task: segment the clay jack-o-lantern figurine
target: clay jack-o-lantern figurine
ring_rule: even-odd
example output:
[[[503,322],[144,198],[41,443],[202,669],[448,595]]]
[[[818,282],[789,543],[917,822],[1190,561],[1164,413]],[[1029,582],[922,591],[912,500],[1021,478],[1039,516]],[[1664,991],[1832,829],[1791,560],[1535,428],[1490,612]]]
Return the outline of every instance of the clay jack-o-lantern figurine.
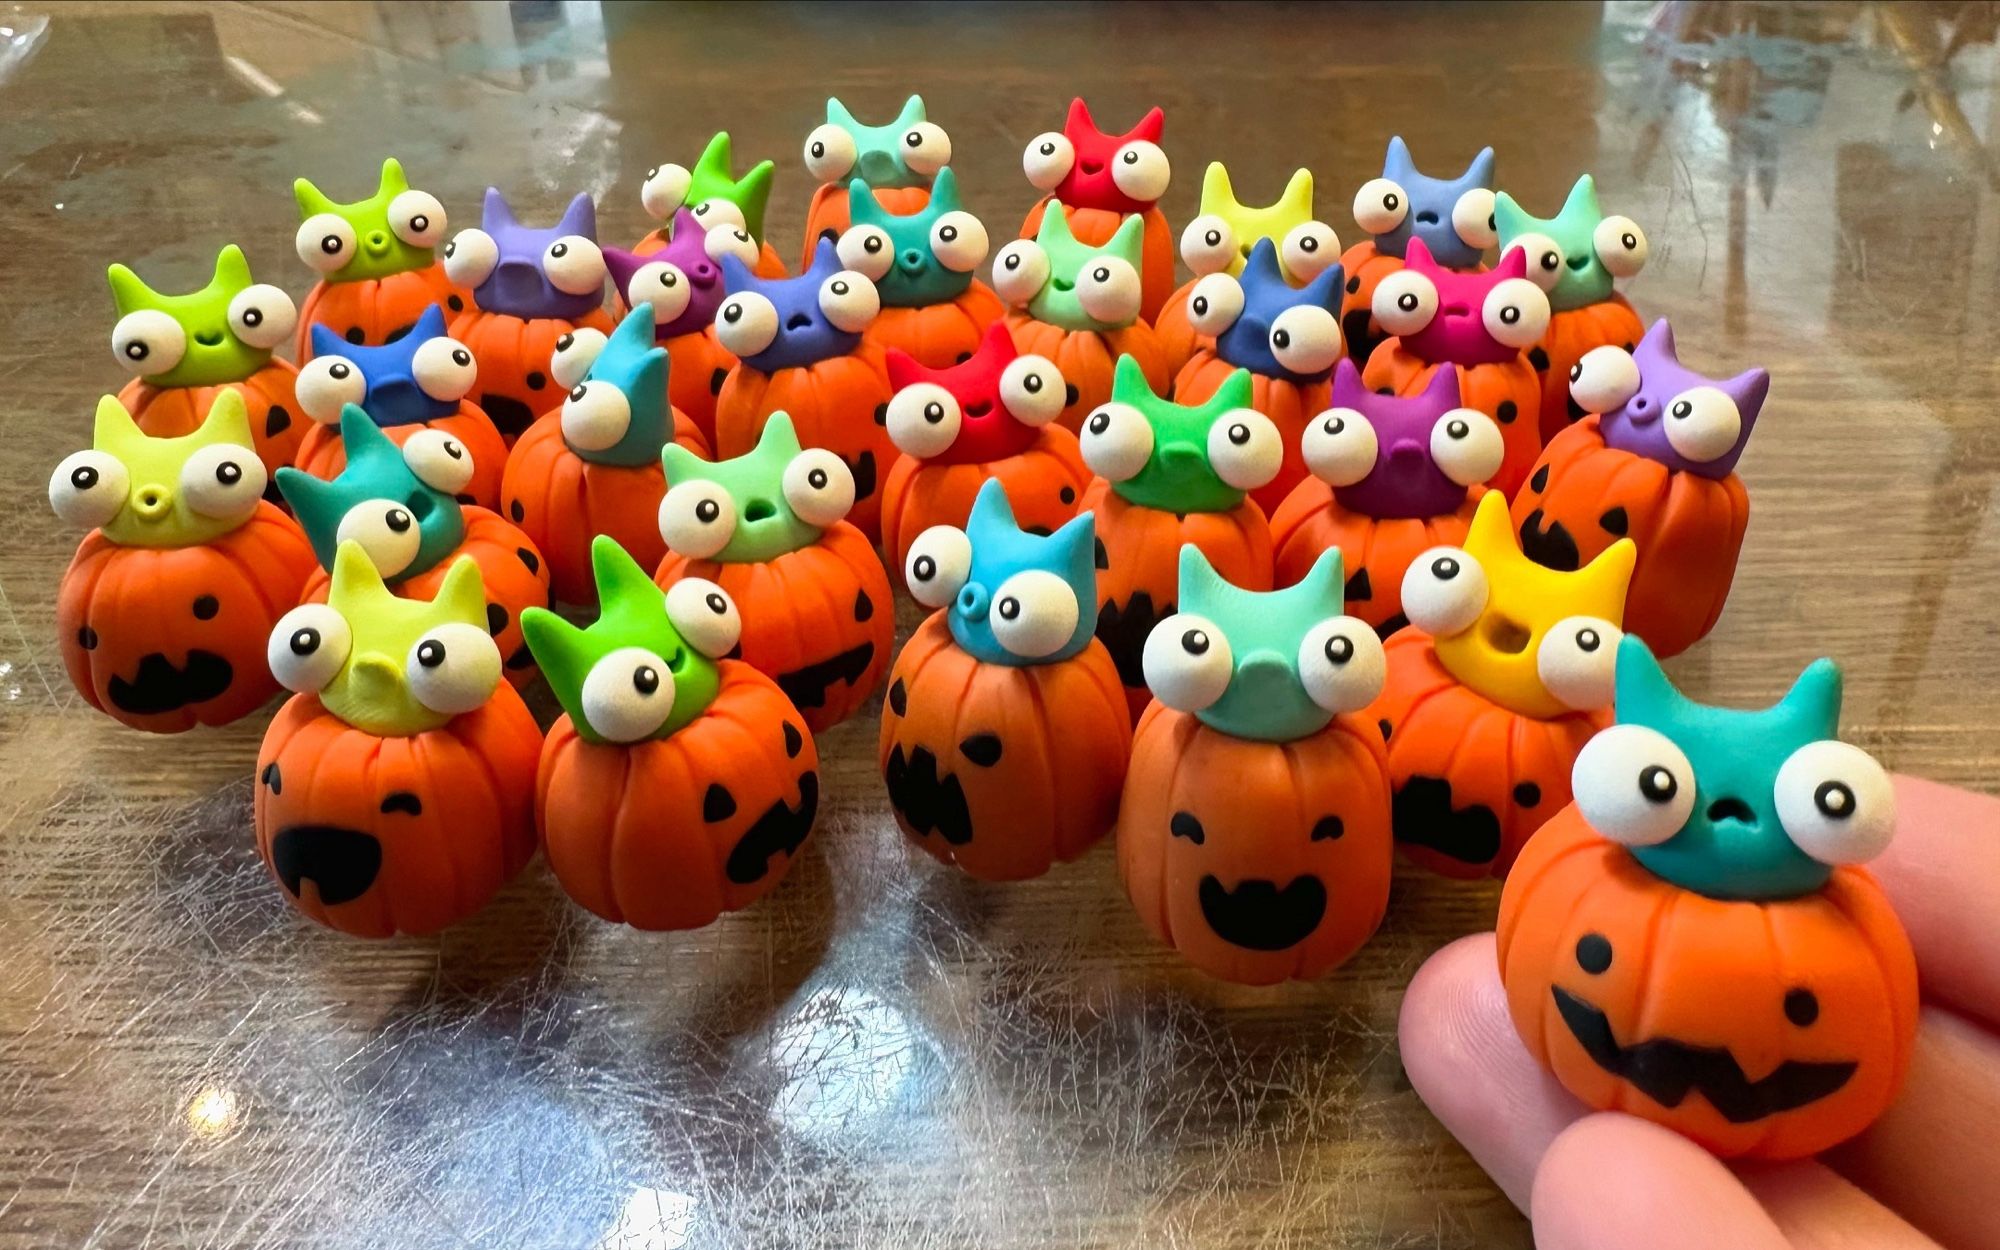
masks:
[[[345,466],[346,454],[338,426],[345,406],[357,405],[399,446],[422,429],[438,430],[455,440],[471,455],[474,468],[461,500],[492,509],[499,505],[501,475],[508,453],[505,441],[486,414],[467,398],[476,383],[477,363],[468,348],[447,336],[443,310],[427,305],[409,331],[390,344],[374,347],[349,345],[323,324],[307,327],[315,349],[311,360],[300,370],[296,388],[300,407],[315,422],[299,448],[296,466],[315,477],[331,480]]]
[[[1055,863],[1073,860],[1113,827],[1131,738],[1131,718],[1114,664],[1096,638],[1092,517],[1081,514],[1047,536],[1019,528],[1000,482],[988,480],[978,494],[965,528],[934,526],[913,544],[904,573],[912,595],[935,612],[918,629],[898,657],[881,721],[878,760],[899,825],[923,850],[984,880],[1016,880],[1041,875]]]
[[[1482,413],[1459,406],[1457,371],[1435,370],[1426,389],[1410,397],[1381,396],[1366,388],[1352,360],[1337,365],[1330,390],[1331,407],[1314,418],[1303,438],[1304,458],[1313,475],[1296,488],[1271,518],[1279,586],[1298,581],[1326,549],[1339,548],[1347,576],[1344,596],[1348,609],[1387,636],[1408,623],[1401,606],[1401,585],[1411,563],[1430,548],[1463,544],[1486,478],[1496,471],[1505,448],[1497,425]]]
[[[1023,239],[1038,237],[1046,227],[1046,211],[1053,205],[1066,220],[1066,233],[1087,246],[1103,246],[1133,218],[1139,219],[1144,238],[1135,264],[1140,280],[1140,314],[1150,325],[1174,288],[1174,235],[1158,204],[1171,182],[1171,164],[1159,144],[1165,120],[1161,109],[1154,107],[1128,133],[1110,135],[1099,130],[1081,98],[1071,102],[1063,130],[1036,135],[1024,149],[1023,168],[1030,182],[1045,195],[1028,213],[1020,233]]]
[[[486,597],[475,562],[460,558],[437,584],[434,600],[411,599],[391,593],[360,546],[350,540],[339,548],[328,599],[287,612],[268,637],[268,662],[279,680],[295,693],[271,723],[258,754],[253,806],[258,851],[289,902],[313,921],[360,937],[432,933],[473,914],[525,865],[534,850],[533,779],[542,736],[519,695],[502,678],[502,659],[485,625]]]
[[[740,177],[733,173],[732,139],[727,131],[713,135],[692,169],[668,162],[647,170],[641,194],[642,207],[655,220],[665,223],[642,238],[631,251],[645,257],[662,250],[681,230],[679,212],[688,210],[701,230],[724,227],[741,231],[755,247],[755,256],[745,260],[761,278],[781,278],[787,270],[764,234],[764,222],[776,166],[769,158],[756,164]]]
[[[117,395],[145,435],[176,439],[200,428],[221,390],[234,391],[242,398],[256,449],[268,475],[293,462],[306,432],[295,393],[296,367],[272,353],[291,338],[298,318],[293,300],[277,287],[255,282],[241,248],[231,243],[219,252],[211,280],[203,289],[180,295],[159,295],[123,264],[112,264],[107,273],[119,318],[112,331],[111,348],[120,365],[134,376]]]
[[[1576,406],[1592,414],[1559,433],[1544,452],[1511,509],[1526,554],[1551,568],[1572,569],[1621,537],[1630,537],[1639,549],[1626,611],[1626,627],[1662,656],[1677,655],[1712,630],[1727,600],[1749,518],[1749,496],[1735,469],[1767,397],[1770,376],[1758,367],[1726,380],[1699,375],[1679,364],[1669,323],[1659,320],[1630,355],[1617,346],[1592,349],[1572,370],[1571,392]]]
[[[943,368],[963,360],[976,350],[987,327],[999,321],[1006,310],[995,293],[973,275],[988,256],[988,235],[982,223],[962,207],[952,170],[940,170],[926,204],[906,215],[888,212],[859,178],[851,184],[851,226],[840,238],[836,249],[844,266],[868,276],[876,285],[883,309],[863,335],[878,346],[903,351],[929,367]]]
[[[312,552],[296,523],[264,498],[266,472],[251,445],[251,429],[240,394],[220,390],[200,427],[176,438],[148,437],[116,398],[103,396],[96,411],[93,447],[62,460],[49,481],[49,501],[62,521],[88,531],[62,579],[56,611],[63,662],[73,684],[88,704],[135,728],[162,733],[228,723],[262,706],[278,690],[259,648],[280,612],[296,602],[312,566]]]
[[[736,360],[718,341],[712,324],[725,295],[720,258],[731,254],[748,264],[755,263],[755,246],[742,228],[725,222],[705,231],[692,211],[684,208],[674,212],[675,233],[656,250],[643,254],[608,247],[603,251],[620,307],[628,312],[644,304],[653,310],[655,340],[669,353],[668,397],[674,407],[693,421],[707,446],[713,445],[716,398]],[[579,331],[571,343],[586,342],[594,335]],[[558,353],[570,349],[559,340]]]
[[[1118,857],[1122,883],[1148,929],[1210,975],[1258,985],[1325,974],[1353,954],[1377,928],[1386,910],[1391,870],[1390,800],[1381,737],[1359,712],[1383,683],[1384,655],[1372,626],[1342,613],[1340,553],[1329,550],[1298,585],[1260,594],[1229,584],[1191,544],[1180,553],[1179,612],[1161,621],[1145,645],[1145,672],[1159,699],[1138,722],[1118,823]]]
[[[910,95],[896,119],[887,125],[871,126],[860,123],[836,97],[827,99],[826,122],[809,133],[802,152],[807,169],[819,182],[808,209],[802,267],[809,265],[821,239],[838,241],[854,222],[850,210],[850,188],[853,181],[863,184],[884,213],[899,215],[917,214],[929,204],[933,185],[952,157],[951,139],[941,127],[929,121],[922,96]]]
[[[743,626],[736,605],[719,586],[698,578],[683,579],[664,593],[614,540],[599,535],[590,547],[600,615],[582,628],[544,610],[530,610],[523,621],[529,644],[564,710],[543,744],[535,791],[535,818],[550,867],[569,896],[602,918],[647,930],[693,929],[756,901],[781,881],[813,827],[819,794],[817,749],[798,712],[765,674],[730,656]]]
[[[667,553],[658,531],[658,511],[666,486],[659,455],[669,440],[704,458],[709,450],[692,422],[669,405],[671,356],[655,343],[653,309],[642,302],[606,340],[582,331],[550,361],[550,373],[567,391],[559,413],[534,423],[508,456],[503,487],[507,513],[546,558],[555,601],[585,605],[595,602],[591,549],[596,536],[609,535],[632,557],[654,568]]]
[[[663,451],[667,490],[657,520],[668,551],[655,576],[664,589],[690,576],[719,584],[743,610],[740,658],[773,678],[815,732],[849,717],[875,691],[888,667],[894,638],[894,609],[888,578],[868,538],[844,518],[854,504],[855,484],[841,458],[824,449],[802,447],[788,415],[780,412],[765,423],[759,444],[741,456],[710,463],[673,444]]]
[[[888,372],[897,389],[888,411],[887,430],[901,452],[884,486],[882,551],[893,576],[900,577],[909,549],[918,536],[935,525],[963,526],[985,481],[1000,481],[1016,518],[1031,532],[1049,533],[1075,516],[1091,479],[1074,435],[1054,422],[1064,405],[1065,381],[1051,360],[1018,352],[1006,328],[996,323],[988,329],[977,353],[964,362],[942,369],[928,369],[898,350],[888,353]]]
[[[1883,851],[1895,829],[1895,795],[1889,777],[1871,757],[1838,739],[1841,673],[1829,659],[1813,662],[1776,706],[1749,712],[1694,703],[1675,689],[1639,638],[1626,637],[1616,660],[1616,724],[1592,739],[1575,762],[1575,800],[1530,840],[1503,891],[1497,929],[1500,970],[1514,1024],[1528,1050],[1589,1108],[1623,1111],[1674,1129],[1722,1156],[1785,1161],[1814,1154],[1860,1133],[1896,1098],[1912,1061],[1920,1005],[1912,947],[1884,892],[1861,864]]]
[[[1481,148],[1462,175],[1448,179],[1433,178],[1417,170],[1408,147],[1400,136],[1390,137],[1381,176],[1362,185],[1354,199],[1353,216],[1367,236],[1340,256],[1347,281],[1341,319],[1348,349],[1357,364],[1366,365],[1387,333],[1373,318],[1374,292],[1383,279],[1402,269],[1410,243],[1420,241],[1437,265],[1455,271],[1479,271],[1483,252],[1496,242],[1493,148]]]
[[[412,188],[399,161],[385,158],[375,195],[349,204],[332,201],[307,178],[296,179],[292,188],[302,220],[294,240],[299,259],[320,276],[301,307],[296,352],[301,367],[320,350],[308,331],[322,326],[338,340],[352,346],[383,346],[409,333],[428,308],[458,313],[466,306],[465,295],[454,288],[436,255],[448,229],[446,210],[432,194]]]
[[[1504,876],[1530,834],[1569,801],[1570,769],[1585,740],[1609,722],[1613,669],[1635,548],[1624,539],[1575,572],[1556,572],[1529,561],[1515,544],[1503,496],[1491,490],[1480,499],[1463,546],[1433,548],[1413,560],[1402,585],[1402,609],[1412,623],[1387,640],[1388,680],[1369,714],[1388,743],[1397,845],[1415,862],[1451,877]]]
[[[417,431],[399,447],[357,406],[347,405],[340,425],[348,462],[330,482],[289,467],[278,472],[278,487],[293,509],[321,565],[307,580],[302,599],[324,601],[338,550],[352,541],[398,595],[432,597],[458,558],[469,558],[478,566],[488,601],[486,619],[504,658],[508,679],[519,686],[534,679],[533,660],[520,635],[519,614],[529,606],[548,606],[549,571],[540,552],[521,530],[488,509],[456,502],[475,469],[465,448],[440,430]]]

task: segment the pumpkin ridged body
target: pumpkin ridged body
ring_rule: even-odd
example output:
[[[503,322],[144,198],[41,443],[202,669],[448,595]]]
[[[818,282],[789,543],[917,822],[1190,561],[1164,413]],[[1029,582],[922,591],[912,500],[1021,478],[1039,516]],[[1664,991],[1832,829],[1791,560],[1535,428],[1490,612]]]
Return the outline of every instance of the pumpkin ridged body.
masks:
[[[1083,460],[1076,438],[1065,429],[1052,425],[1043,428],[1029,447],[1014,455],[980,464],[951,464],[921,461],[905,454],[898,457],[890,471],[883,491],[882,550],[892,582],[901,587],[909,549],[924,530],[941,524],[964,528],[978,491],[988,478],[1001,481],[1019,527],[1029,532],[1052,532],[1076,515],[1093,476]]]
[[[1540,425],[1544,446],[1565,428],[1587,415],[1573,402],[1569,389],[1569,372],[1589,351],[1600,346],[1616,346],[1631,352],[1644,334],[1638,315],[1623,295],[1613,294],[1610,299],[1577,309],[1553,311],[1540,343],[1529,354],[1541,383]]]
[[[268,473],[294,463],[310,423],[296,399],[297,368],[286,360],[274,359],[245,380],[213,386],[157,388],[138,378],[127,382],[117,397],[144,433],[153,438],[174,438],[195,432],[203,424],[216,397],[224,390],[234,390],[243,398],[255,448]],[[277,503],[278,497],[274,484],[266,497]]]
[[[559,337],[583,326],[609,335],[616,326],[602,307],[575,321],[558,318],[526,319],[469,307],[451,321],[449,334],[471,352],[478,365],[474,389],[466,398],[485,412],[510,446],[538,416],[559,406],[563,395],[549,375],[549,363]]]
[[[1484,487],[1472,487],[1458,511],[1447,515],[1419,518],[1376,518],[1341,507],[1331,486],[1316,478],[1307,478],[1294,489],[1270,520],[1275,550],[1275,584],[1282,587],[1298,583],[1324,551],[1337,547],[1342,553],[1342,568],[1345,579],[1345,610],[1387,635],[1405,623],[1400,596],[1403,577],[1418,555],[1435,546],[1462,546]]]
[[[317,281],[299,308],[299,324],[294,348],[296,363],[302,366],[313,358],[310,329],[315,324],[323,325],[350,344],[380,347],[405,335],[428,308],[437,305],[449,318],[472,304],[468,293],[452,286],[440,260],[427,267],[389,275],[383,278],[341,282]]]
[[[927,368],[946,369],[976,354],[987,328],[1003,317],[1007,309],[986,284],[975,279],[967,290],[952,299],[920,307],[884,306],[863,334],[864,340],[885,351],[891,348],[902,350]]]

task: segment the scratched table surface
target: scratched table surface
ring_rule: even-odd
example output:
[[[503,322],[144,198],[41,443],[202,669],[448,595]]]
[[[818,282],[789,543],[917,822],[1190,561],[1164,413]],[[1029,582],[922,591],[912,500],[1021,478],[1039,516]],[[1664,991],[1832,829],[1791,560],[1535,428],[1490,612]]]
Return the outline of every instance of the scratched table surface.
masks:
[[[1587,168],[1609,208],[1645,223],[1653,259],[1628,290],[1645,315],[1672,315],[1685,353],[1711,374],[1764,363],[1777,381],[1742,468],[1756,507],[1733,598],[1716,632],[1671,668],[1697,696],[1767,701],[1815,654],[1846,661],[1850,735],[1900,769],[1990,785],[2000,736],[1995,489],[2000,470],[1995,11],[1984,5],[1831,8],[1682,4],[1494,10],[1010,7],[609,9],[553,4],[0,8],[0,326],[0,1245],[30,1247],[1255,1247],[1527,1245],[1526,1223],[1428,1115],[1402,1075],[1394,1029],[1402,988],[1429,951],[1492,923],[1497,891],[1399,872],[1386,926],[1346,968],[1321,982],[1251,990],[1210,981],[1149,940],[1121,895],[1109,845],[1037,882],[990,888],[940,868],[901,843],[871,761],[879,701],[823,740],[826,803],[811,848],[771,899],[694,934],[647,936],[597,922],[533,865],[486,910],[438,938],[367,944],[317,930],[290,912],[256,860],[250,830],[252,762],[264,718],[168,740],[128,731],[87,709],[66,684],[54,640],[54,591],[73,544],[43,502],[51,466],[86,441],[93,400],[117,386],[104,264],[124,259],[165,289],[200,286],[221,242],[242,242],[259,276],[304,294],[289,179],[359,195],[391,152],[466,225],[489,181],[540,220],[580,189],[598,194],[606,239],[638,237],[642,171],[730,128],[739,152],[779,161],[769,231],[791,253],[811,187],[798,153],[829,92],[877,116],[917,89],[950,132],[970,205],[1004,234],[1033,200],[1018,155],[1081,92],[1108,125],[1165,106],[1174,222],[1191,216],[1204,162],[1225,156],[1245,197],[1270,198],[1297,164],[1319,175],[1321,215],[1353,238],[1347,204],[1400,131],[1425,165],[1453,171],[1490,140],[1507,190],[1546,212]]]

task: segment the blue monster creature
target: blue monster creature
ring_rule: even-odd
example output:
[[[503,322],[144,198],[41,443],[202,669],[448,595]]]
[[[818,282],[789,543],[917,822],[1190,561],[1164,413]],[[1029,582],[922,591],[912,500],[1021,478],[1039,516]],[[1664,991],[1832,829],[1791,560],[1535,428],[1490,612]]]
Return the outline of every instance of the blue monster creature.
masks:
[[[951,635],[959,647],[983,663],[1016,666],[1054,663],[1072,658],[1091,643],[1096,625],[1094,516],[1086,511],[1047,536],[1020,530],[1001,481],[989,479],[979,490],[964,530],[948,526],[933,526],[914,542],[904,571],[913,597],[926,606],[945,610]]]

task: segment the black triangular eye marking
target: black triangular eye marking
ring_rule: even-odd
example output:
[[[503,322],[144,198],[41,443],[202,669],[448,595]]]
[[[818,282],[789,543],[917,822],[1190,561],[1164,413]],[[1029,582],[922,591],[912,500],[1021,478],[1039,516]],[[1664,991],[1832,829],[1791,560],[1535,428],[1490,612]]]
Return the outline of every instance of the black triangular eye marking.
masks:
[[[383,814],[402,813],[415,817],[422,815],[423,807],[420,796],[408,791],[396,791],[385,797],[380,804],[380,810]]]

